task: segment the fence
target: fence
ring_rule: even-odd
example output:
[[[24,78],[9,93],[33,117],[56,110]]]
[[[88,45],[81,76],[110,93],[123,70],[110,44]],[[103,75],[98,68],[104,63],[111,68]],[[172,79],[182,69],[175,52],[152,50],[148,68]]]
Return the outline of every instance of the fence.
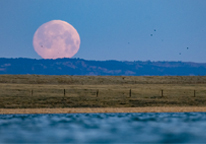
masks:
[[[167,90],[159,89],[156,90],[154,89],[149,90],[145,89],[44,89],[38,88],[40,89],[1,89],[0,97],[1,96],[49,96],[53,97],[57,96],[57,97],[61,96],[72,97],[79,97],[83,96],[94,97],[122,97],[122,96],[130,98],[157,96],[163,97],[180,96],[194,96],[192,97],[205,96],[206,94],[206,90],[194,90],[188,89],[171,90],[165,89]]]
[[[0,108],[42,108],[66,107],[121,107],[154,106],[166,106],[170,105],[175,106],[206,106],[206,89],[177,89],[171,88],[166,89],[144,88],[126,88],[122,87],[118,88],[109,88],[103,87],[97,89],[94,85],[94,88],[61,88],[44,88],[36,86],[35,88],[28,88],[22,87],[10,88],[8,87],[0,88]]]

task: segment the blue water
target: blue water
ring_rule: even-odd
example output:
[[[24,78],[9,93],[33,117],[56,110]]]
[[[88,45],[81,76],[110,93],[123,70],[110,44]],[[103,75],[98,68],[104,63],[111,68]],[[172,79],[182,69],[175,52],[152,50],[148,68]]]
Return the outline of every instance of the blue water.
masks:
[[[206,142],[206,113],[108,113],[102,114],[40,114],[18,115],[0,115],[0,143],[34,143],[38,142],[45,143],[62,143],[66,142],[75,143],[135,143],[139,142],[160,143],[195,143]]]

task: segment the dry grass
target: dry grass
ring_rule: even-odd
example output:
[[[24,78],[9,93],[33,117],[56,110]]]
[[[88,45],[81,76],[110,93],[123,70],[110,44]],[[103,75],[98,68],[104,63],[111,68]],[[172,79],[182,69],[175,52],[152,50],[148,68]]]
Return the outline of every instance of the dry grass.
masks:
[[[137,107],[135,108],[39,108],[27,109],[0,109],[0,114],[40,114],[45,113],[43,114],[48,114],[53,113],[51,114],[58,113],[126,113],[145,112],[204,112],[206,111],[206,107]]]
[[[139,77],[129,76],[55,76],[33,75],[0,75],[0,108],[81,108],[79,107],[100,108],[111,107],[115,108],[134,107],[166,107],[170,106],[174,107],[179,106],[183,107],[188,106],[206,106],[206,76],[184,76],[186,77],[178,76],[174,77],[170,76]],[[130,97],[129,93],[130,88],[132,92]],[[64,88],[66,90],[66,94],[64,97]],[[194,98],[194,90],[196,90],[196,95]],[[161,90],[163,90],[163,96],[161,96]],[[97,90],[99,91],[98,96],[97,95]]]
[[[68,75],[58,76],[38,75],[0,75],[0,83],[4,83],[23,84],[53,84],[82,85],[104,85],[111,84],[109,85],[116,84],[206,84],[206,76],[66,76]]]

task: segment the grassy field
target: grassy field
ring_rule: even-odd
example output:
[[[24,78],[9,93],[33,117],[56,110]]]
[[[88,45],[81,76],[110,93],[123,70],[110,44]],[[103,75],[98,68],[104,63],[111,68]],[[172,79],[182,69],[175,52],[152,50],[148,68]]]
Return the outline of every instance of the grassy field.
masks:
[[[93,107],[116,107],[120,108],[125,107],[155,107],[162,106],[160,107],[179,106],[206,106],[206,76],[135,76],[65,76],[55,76],[33,75],[0,75],[0,108],[64,108]]]

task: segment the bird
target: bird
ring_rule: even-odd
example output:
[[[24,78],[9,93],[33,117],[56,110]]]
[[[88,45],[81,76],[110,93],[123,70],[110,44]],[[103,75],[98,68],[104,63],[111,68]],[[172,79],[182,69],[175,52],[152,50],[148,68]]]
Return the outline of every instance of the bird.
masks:
[[[153,36],[153,34],[150,34],[150,36]]]
[[[189,47],[186,48],[189,49]]]
[[[156,31],[156,29],[153,30]]]

